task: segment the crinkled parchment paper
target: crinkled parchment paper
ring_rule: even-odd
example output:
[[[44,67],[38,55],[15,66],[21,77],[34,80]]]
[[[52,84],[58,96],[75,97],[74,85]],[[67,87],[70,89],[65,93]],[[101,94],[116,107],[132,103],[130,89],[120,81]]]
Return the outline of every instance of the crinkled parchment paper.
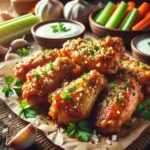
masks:
[[[68,138],[65,132],[61,133],[60,131],[54,123],[49,122],[49,125],[45,124],[46,117],[46,116],[37,115],[36,119],[28,119],[22,118],[25,120],[29,122],[32,122],[36,120],[39,124],[38,128],[44,131],[44,132],[48,139],[50,139],[54,144],[58,145],[63,148],[67,150],[91,150],[96,150],[101,149],[101,150],[105,149],[106,142],[106,138],[102,137],[102,138],[101,142],[97,145],[79,141],[79,140],[75,138]],[[17,102],[17,98],[18,97],[14,96],[8,98],[5,98],[4,94],[1,92],[3,87],[5,86],[5,83],[4,78],[7,76],[13,76],[13,69],[15,64],[17,60],[10,61],[9,62],[0,64],[0,98],[8,105],[11,110],[17,114],[20,112],[19,103]],[[138,125],[138,127],[128,134],[128,135],[124,137],[120,137],[118,141],[112,141],[112,143],[111,145],[107,145],[108,148],[112,150],[121,150],[128,146],[132,141],[136,139],[143,130],[149,125],[150,125],[150,122],[148,122],[144,121],[144,122]],[[45,118],[41,120],[41,116],[43,118]]]

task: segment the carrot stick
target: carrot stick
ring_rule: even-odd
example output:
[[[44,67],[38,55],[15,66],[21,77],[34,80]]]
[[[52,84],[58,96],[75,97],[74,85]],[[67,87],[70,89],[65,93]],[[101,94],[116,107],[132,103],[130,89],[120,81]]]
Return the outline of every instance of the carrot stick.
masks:
[[[141,30],[147,27],[150,23],[150,14],[148,15],[135,25],[132,27],[132,30]]]
[[[149,9],[144,16],[145,17],[149,15],[150,15],[150,9]]]
[[[145,14],[149,9],[149,3],[145,2],[144,2],[139,6],[138,11],[139,9],[139,14],[135,22],[135,24],[139,22],[143,17]]]

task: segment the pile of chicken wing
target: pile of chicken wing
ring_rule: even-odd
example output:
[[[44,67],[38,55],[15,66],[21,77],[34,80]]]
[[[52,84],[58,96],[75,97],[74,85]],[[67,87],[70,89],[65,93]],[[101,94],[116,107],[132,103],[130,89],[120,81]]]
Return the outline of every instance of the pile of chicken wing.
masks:
[[[138,104],[143,98],[146,91],[145,89],[149,87],[150,83],[150,67],[136,60],[131,60],[125,53],[125,48],[121,38],[108,36],[95,42],[89,39],[82,39],[80,38],[66,41],[61,49],[47,50],[36,52],[30,57],[17,64],[14,69],[15,73],[15,77],[20,78],[24,83],[22,87],[23,93],[23,98],[28,100],[33,98],[38,104],[46,102],[50,104],[48,115],[60,125],[67,125],[70,123],[76,123],[91,117],[97,130],[102,133],[117,133],[122,127],[132,116]],[[40,96],[43,101],[39,100]]]

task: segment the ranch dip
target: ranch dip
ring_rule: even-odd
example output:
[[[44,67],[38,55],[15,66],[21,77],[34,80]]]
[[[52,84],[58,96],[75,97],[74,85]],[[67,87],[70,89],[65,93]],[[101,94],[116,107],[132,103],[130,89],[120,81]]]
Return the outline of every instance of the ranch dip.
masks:
[[[64,32],[63,31],[55,32],[53,30],[53,26],[58,26],[60,22],[49,23],[41,25],[41,26],[36,29],[36,34],[41,37],[48,38],[52,38],[56,39],[61,38],[66,38],[74,36],[79,34],[84,30],[83,27],[75,23],[69,22],[63,22],[62,20],[61,24],[63,24],[63,26],[68,30]]]
[[[138,50],[146,54],[149,54],[150,56],[150,37],[146,36],[147,37],[143,37],[138,40],[137,39],[136,47]]]

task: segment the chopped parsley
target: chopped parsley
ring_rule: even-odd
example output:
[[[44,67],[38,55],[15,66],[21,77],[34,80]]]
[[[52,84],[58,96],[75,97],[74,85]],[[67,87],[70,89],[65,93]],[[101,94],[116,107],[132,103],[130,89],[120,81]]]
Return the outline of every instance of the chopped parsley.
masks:
[[[17,51],[17,54],[20,56],[27,56],[33,53],[28,49],[24,47],[23,48],[19,48]]]
[[[54,67],[53,69],[54,65],[50,60],[49,64],[50,70],[54,70]]]
[[[106,100],[106,106],[110,105],[109,104],[109,100],[107,98]]]
[[[36,79],[40,78],[40,76],[39,72],[35,72],[34,76]]]
[[[88,49],[82,49],[81,52],[82,54],[86,54],[87,50]]]
[[[124,99],[120,97],[116,99],[119,101],[117,102],[124,102]]]
[[[95,50],[99,50],[99,47],[95,44],[94,43],[94,48]]]
[[[53,33],[64,32],[66,32],[72,29],[69,28],[67,29],[64,24],[65,23],[60,22],[56,25],[54,25],[50,26],[52,30]]]
[[[148,67],[144,64],[142,64],[142,69],[146,69]]]
[[[69,92],[64,92],[61,97],[62,97],[63,100],[67,99],[69,103],[70,102],[73,100],[72,96],[67,93]]]
[[[111,83],[109,87],[112,89],[115,88],[115,84],[113,83]]]
[[[127,87],[131,87],[130,83],[129,82],[127,77],[125,80],[125,85],[126,89]]]
[[[70,87],[72,88],[67,88],[68,91],[74,91],[78,88],[74,87]]]
[[[100,45],[101,47],[105,46],[105,43],[101,43]]]
[[[84,73],[85,74],[81,76],[82,80],[86,80],[84,79],[90,74]]]
[[[8,75],[5,79],[5,81],[7,85],[7,86],[2,89],[2,92],[6,95],[4,96],[8,97],[16,93],[18,97],[21,97],[22,96],[22,92],[21,87],[23,83],[22,82],[20,79],[17,79],[16,82],[15,79],[13,77],[9,76]],[[14,80],[15,82],[14,84],[13,85]]]
[[[33,106],[27,106],[28,104],[29,103],[25,100],[23,100],[20,105],[21,110],[20,110],[19,114],[20,118],[23,114],[25,118],[35,118],[36,115],[39,114],[38,110]]]
[[[72,123],[71,122],[67,128],[67,134],[68,136],[72,136],[74,135],[81,140],[85,142],[88,142],[89,140],[90,135],[93,129],[93,128],[89,122],[85,121],[80,121],[80,122],[76,124]]]
[[[93,50],[88,51],[90,52],[90,55],[94,55],[95,54]]]

